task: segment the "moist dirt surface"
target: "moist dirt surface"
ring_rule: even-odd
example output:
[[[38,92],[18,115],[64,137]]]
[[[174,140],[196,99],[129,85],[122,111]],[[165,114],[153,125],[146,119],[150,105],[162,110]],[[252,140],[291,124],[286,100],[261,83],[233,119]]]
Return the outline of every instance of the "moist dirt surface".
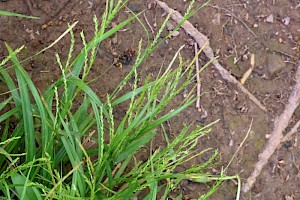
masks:
[[[251,131],[226,171],[226,175],[239,175],[243,184],[251,173],[273,127],[274,118],[282,112],[289,96],[294,82],[294,76],[300,53],[300,0],[257,0],[253,1],[239,0],[211,0],[209,4],[193,15],[189,20],[196,28],[210,39],[210,44],[218,58],[221,65],[239,80],[250,66],[250,58],[253,53],[255,57],[255,66],[251,75],[247,80],[244,86],[267,107],[267,112],[261,110],[244,94],[235,86],[223,80],[217,71],[212,66],[208,66],[201,74],[201,104],[202,112],[198,112],[194,105],[190,107],[175,118],[168,122],[167,131],[171,137],[177,134],[184,123],[196,125],[204,125],[219,119],[208,136],[199,141],[198,148],[211,148],[219,150],[221,160],[210,172],[217,174],[227,165],[245,137],[251,126]],[[39,20],[0,16],[0,59],[8,54],[4,43],[9,44],[13,49],[25,44],[26,48],[20,54],[21,59],[28,58],[52,43],[67,29],[69,23],[78,22],[74,29],[76,44],[74,55],[83,47],[79,33],[83,30],[87,40],[91,39],[94,33],[93,15],[97,15],[100,24],[106,1],[98,0],[47,0],[8,0],[0,2],[0,10],[41,17]],[[300,159],[300,149],[297,133],[291,140],[281,145],[264,168],[251,191],[246,194],[241,194],[241,199],[269,200],[278,199],[288,200],[300,199],[300,179],[299,175]],[[123,65],[122,68],[113,66],[114,59],[131,48],[137,49],[139,40],[143,39],[143,44],[147,43],[147,35],[144,28],[138,21],[134,21],[101,44],[95,64],[91,71],[89,79],[98,79],[90,84],[97,94],[104,99],[105,94],[112,92],[117,85],[125,76],[130,69],[131,65]],[[22,63],[38,87],[42,91],[61,75],[61,71],[55,61],[55,51],[61,55],[61,60],[66,60],[70,42],[70,36],[68,35],[49,50]],[[140,66],[139,72],[142,79],[148,75],[156,75],[163,63],[165,68],[181,45],[185,45],[181,53],[182,57],[187,60],[192,60],[194,56],[194,41],[180,28],[176,33],[151,54],[149,58]],[[149,1],[133,0],[113,19],[112,27],[131,16],[129,9],[136,13],[146,10],[139,16],[148,32],[150,39],[156,34],[165,17],[163,10]],[[193,199],[198,197],[213,183],[203,184],[186,181],[179,185],[185,199]],[[223,200],[231,200],[235,199],[237,187],[235,181],[226,181],[210,199]],[[183,14],[188,7],[189,0],[164,0],[170,7],[179,11]],[[294,114],[290,122],[291,126],[300,119],[300,108]],[[165,37],[174,26],[174,22],[170,21],[166,30],[164,30],[161,37]],[[115,118],[121,117],[126,111],[122,107],[115,112]],[[199,60],[202,65],[208,61],[202,53]],[[193,161],[186,166],[203,162],[202,158]],[[176,98],[177,103],[184,100],[183,94]],[[162,136],[157,135],[156,141],[163,141]],[[198,0],[195,5],[199,6],[205,2]],[[157,147],[164,144],[157,142]]]

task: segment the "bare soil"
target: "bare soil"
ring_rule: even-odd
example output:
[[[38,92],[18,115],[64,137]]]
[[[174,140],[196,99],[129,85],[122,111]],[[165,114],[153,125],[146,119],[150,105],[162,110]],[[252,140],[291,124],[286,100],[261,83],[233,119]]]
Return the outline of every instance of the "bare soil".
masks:
[[[203,95],[201,101],[201,106],[207,113],[207,117],[203,119],[203,113],[199,113],[195,107],[191,107],[174,119],[170,120],[169,135],[175,135],[181,129],[183,123],[198,125],[204,125],[219,119],[218,123],[213,126],[211,134],[203,140],[199,141],[199,148],[205,148],[210,147],[219,150],[222,162],[214,168],[214,173],[226,166],[244,138],[252,121],[251,133],[228,169],[227,175],[240,175],[243,183],[250,174],[256,161],[266,142],[266,137],[270,132],[275,117],[282,112],[293,85],[295,69],[300,53],[300,0],[258,0],[254,1],[238,0],[212,0],[209,4],[194,15],[188,20],[201,32],[209,37],[211,46],[219,57],[219,62],[234,76],[239,80],[250,65],[250,55],[255,54],[255,69],[244,86],[267,107],[268,112],[264,112],[249,100],[238,88],[224,81],[215,69],[210,65],[201,75]],[[26,44],[26,49],[21,53],[21,57],[26,58],[47,46],[66,30],[69,22],[80,21],[75,28],[76,52],[82,47],[79,33],[83,30],[88,40],[93,36],[94,26],[92,18],[95,14],[100,20],[106,1],[96,0],[59,0],[48,1],[44,0],[8,0],[0,3],[0,10],[3,10],[41,17],[41,20],[34,20],[0,16],[0,59],[7,54],[4,42],[15,48]],[[241,199],[253,199],[257,200],[276,199],[300,199],[300,181],[299,177],[300,157],[298,134],[295,134],[292,140],[284,143],[272,157],[249,194],[242,194]],[[96,82],[92,83],[93,88],[100,97],[111,92],[130,70],[130,64],[121,68],[112,67],[115,56],[125,51],[129,48],[137,48],[140,39],[147,43],[145,31],[141,25],[136,20],[114,36],[102,43],[95,66],[92,70],[90,79],[99,77]],[[60,53],[63,61],[68,51],[70,38],[69,35],[47,52],[22,63],[40,90],[47,87],[60,76],[60,70],[54,59],[55,52]],[[142,78],[149,74],[156,75],[162,63],[167,64],[181,45],[185,45],[182,54],[184,59],[191,60],[194,55],[193,40],[180,28],[179,34],[160,46],[143,64],[139,70]],[[151,38],[154,38],[145,21],[146,18],[156,33],[164,18],[162,9],[154,6],[149,9],[149,2],[133,0],[128,3],[128,7],[134,12],[145,10],[145,16],[141,15],[141,19],[145,24]],[[229,181],[224,183],[211,199],[222,200],[234,200],[237,187],[234,182]],[[203,184],[189,182],[185,182],[181,186],[185,199],[197,198],[203,191]],[[169,6],[183,13],[187,9],[189,1],[175,0],[164,0]],[[130,17],[130,13],[124,8],[113,21],[116,24]],[[291,125],[300,119],[299,108],[292,117]],[[201,54],[201,63],[207,62],[205,56]],[[121,109],[115,114],[122,116],[125,111]],[[176,99],[180,102],[185,97],[181,96]],[[162,35],[163,38],[169,32],[165,30]],[[205,2],[198,0],[196,4],[200,5]],[[199,159],[190,164],[203,162]]]

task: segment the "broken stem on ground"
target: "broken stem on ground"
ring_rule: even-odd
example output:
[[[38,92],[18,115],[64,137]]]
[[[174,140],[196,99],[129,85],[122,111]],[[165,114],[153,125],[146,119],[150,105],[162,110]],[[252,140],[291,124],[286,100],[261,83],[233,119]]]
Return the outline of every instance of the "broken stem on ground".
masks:
[[[248,192],[251,188],[252,187],[263,168],[267,163],[269,159],[276,150],[280,144],[283,138],[283,132],[286,128],[287,127],[292,116],[295,110],[298,106],[300,101],[300,61],[299,61],[296,74],[295,77],[296,82],[291,93],[289,97],[288,103],[285,107],[284,111],[277,117],[276,118],[274,122],[274,127],[270,137],[262,153],[260,153],[258,157],[259,159],[257,163],[255,165],[254,169],[252,173],[243,187],[243,192]]]
[[[150,29],[152,34],[155,36],[154,31],[147,18],[145,12],[143,12],[144,20],[145,18],[146,23]]]
[[[203,51],[207,57],[211,60],[212,60],[212,63],[222,77],[224,79],[235,85],[243,92],[248,96],[250,100],[254,102],[259,108],[266,112],[267,110],[265,106],[243,86],[238,80],[234,77],[224,68],[220,65],[217,59],[214,59],[214,54],[212,48],[210,47],[208,38],[203,34],[196,29],[187,19],[181,26],[185,31],[188,34],[198,43],[199,47],[203,47]],[[162,9],[168,13],[171,13],[171,17],[175,22],[179,24],[183,19],[182,15],[177,11],[171,8],[165,3],[158,0],[156,0],[156,2]]]
[[[294,134],[295,134],[300,126],[300,119],[293,127],[290,131],[291,132],[289,132],[283,137],[281,141],[282,143],[287,141],[290,140],[293,135]]]
[[[242,85],[244,85],[247,79],[248,79],[255,67],[255,56],[252,52],[250,60],[250,67],[243,75],[240,81]]]
[[[195,50],[196,62],[195,60],[196,66],[196,71],[197,87],[197,92],[196,109],[200,112],[201,112],[200,101],[201,89],[200,74],[199,64],[198,53],[198,49],[197,45],[198,45],[195,41],[194,47],[195,45]]]

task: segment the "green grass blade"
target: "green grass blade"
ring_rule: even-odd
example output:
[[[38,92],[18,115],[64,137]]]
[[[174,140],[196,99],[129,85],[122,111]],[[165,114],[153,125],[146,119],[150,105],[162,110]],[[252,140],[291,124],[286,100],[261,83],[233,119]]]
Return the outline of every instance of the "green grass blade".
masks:
[[[22,109],[22,117],[24,121],[25,141],[26,161],[28,162],[33,160],[33,159],[36,154],[35,144],[34,125],[33,120],[32,111],[29,94],[28,92],[28,88],[23,86],[20,90],[21,101]],[[26,85],[26,84],[22,76],[18,73],[17,74],[17,78],[20,86],[21,85]]]
[[[9,187],[6,181],[4,180],[3,179],[0,183],[0,189],[4,194],[5,198],[3,199],[7,198],[7,200],[11,200],[11,196],[9,191]]]
[[[197,100],[195,99],[192,101],[188,102],[177,109],[160,118],[149,124],[146,128],[142,130],[142,132],[146,132],[158,126],[166,121],[170,119],[185,109]]]
[[[22,142],[19,140],[16,140],[12,141],[5,147],[5,151],[9,154],[11,153],[18,152],[19,147],[20,148],[19,144]],[[24,132],[24,129],[23,122],[21,121],[18,126],[19,126],[19,128],[15,128],[13,132],[12,131],[12,136],[10,137],[14,137],[17,138],[22,136]],[[0,155],[0,166],[3,166],[3,162],[7,161],[6,160],[6,157],[2,155]]]
[[[52,163],[53,168],[55,168],[62,162],[64,157],[65,157],[66,153],[66,151],[64,147],[63,147],[59,149],[56,154],[53,160],[53,165]]]
[[[12,116],[13,115],[17,114],[20,109],[18,108],[14,108],[5,113],[0,116],[0,123],[5,120]]]
[[[147,183],[148,181],[150,191],[149,196],[149,200],[152,199],[157,199],[158,182],[159,181],[155,180],[155,172],[153,160],[150,157],[151,172],[148,179],[147,178]]]
[[[2,133],[1,140],[0,141],[3,142],[8,139],[10,127],[10,119],[7,119],[4,124],[3,132]]]
[[[48,153],[51,157],[53,156],[53,152],[52,145],[49,145],[48,143],[50,140],[51,135],[50,134],[48,124],[46,120],[47,119],[49,119],[49,115],[47,115],[47,110],[40,96],[38,91],[29,76],[21,65],[16,56],[14,55],[13,55],[11,59],[14,65],[16,73],[17,73],[20,78],[21,84],[22,84],[20,88],[23,91],[24,99],[27,95],[29,98],[29,93],[25,94],[25,91],[27,91],[27,87],[29,88],[37,106],[38,107],[39,117],[41,121],[41,129],[42,145],[43,153]],[[22,102],[27,105],[26,109],[31,113],[31,110],[28,110],[31,106],[29,106],[30,104],[30,99],[26,99],[27,102]],[[13,54],[13,52],[11,48],[6,43],[6,46],[10,54]],[[31,131],[30,133],[34,134],[33,127],[26,127]],[[33,142],[33,144],[32,148],[35,147],[35,143],[32,140],[34,137],[33,135],[29,137],[31,137],[31,142]],[[32,115],[29,120],[31,121],[32,119]],[[47,150],[48,145],[51,147]],[[49,108],[53,105],[48,105]],[[31,125],[27,124],[26,126],[31,126]],[[25,115],[29,116],[29,113]],[[27,122],[29,123],[31,124],[31,122]],[[23,89],[21,88],[26,87]]]
[[[76,111],[74,116],[74,120],[76,121],[77,124],[83,123],[81,122],[85,121],[86,117],[88,116],[88,112],[89,100],[85,95],[82,103],[78,109]]]
[[[21,175],[16,172],[17,173],[12,173],[11,178],[16,190],[19,197],[19,199],[28,200],[36,199],[37,200],[42,200],[41,194],[40,194],[39,190],[35,187],[28,187],[27,184],[28,180],[25,176]],[[24,198],[21,198],[22,197]]]
[[[12,95],[13,99],[14,99],[14,103],[16,106],[16,107],[20,106],[21,103],[19,93],[18,95],[18,90],[17,90],[15,85],[11,77],[8,73],[5,68],[0,67],[0,72],[4,78],[3,83],[4,81],[9,90]]]
[[[1,110],[9,103],[12,98],[13,97],[10,97],[8,98],[2,102],[0,104],[0,110]]]
[[[25,139],[26,159],[27,162],[32,161],[36,153],[35,145],[34,126],[32,112],[29,93],[28,91],[27,84],[24,78],[18,69],[19,68],[21,68],[20,64],[15,56],[12,56],[11,61],[13,62],[18,82],[18,85],[23,86],[21,87],[20,88],[21,105],[22,113],[22,118],[24,122]],[[14,54],[11,48],[7,46],[7,48],[10,54]]]
[[[102,106],[99,107],[99,111],[98,108],[98,106],[94,103],[96,102],[91,101],[93,110],[95,115],[97,128],[98,136],[98,158],[96,170],[96,174],[98,174],[100,172],[103,160],[103,156],[104,142],[104,133],[103,126],[104,128],[103,119],[103,110]]]
[[[70,131],[68,126],[61,117],[60,119],[64,128],[65,134],[61,134],[66,136],[63,136],[61,138],[63,144],[69,159],[73,167],[78,166],[82,159],[79,156],[83,154],[78,154],[78,149],[81,150],[80,147],[76,146],[78,145],[76,141],[74,141],[73,137]],[[85,192],[85,188],[86,184],[83,178],[77,169],[73,174],[72,177],[72,181],[71,196],[75,196],[75,193],[77,189],[78,189],[81,195],[84,196]],[[79,166],[79,170],[82,171],[82,166]]]
[[[153,130],[144,134],[139,138],[138,138],[129,144],[120,154],[116,159],[115,162],[115,164],[121,162],[126,159],[126,158],[131,156],[131,155],[136,153],[137,150],[149,142],[154,136],[156,132]]]
[[[40,17],[30,16],[16,13],[5,11],[0,10],[0,15],[8,16],[17,17],[25,18],[34,19],[40,19]]]
[[[104,108],[103,104],[100,100],[96,93],[85,83],[80,79],[76,78],[68,78],[67,80],[69,85],[69,83],[75,85],[81,90],[83,90],[86,95],[90,98],[90,101],[94,102],[98,107],[102,107],[103,109],[103,114],[107,117],[109,117],[108,112]]]
[[[148,88],[153,86],[154,84],[155,86],[155,82],[150,82],[152,83],[149,83],[143,86],[138,88],[134,91],[129,92],[118,98],[112,102],[112,105],[113,107],[131,98],[132,98],[133,93],[135,95],[137,95],[144,91]]]

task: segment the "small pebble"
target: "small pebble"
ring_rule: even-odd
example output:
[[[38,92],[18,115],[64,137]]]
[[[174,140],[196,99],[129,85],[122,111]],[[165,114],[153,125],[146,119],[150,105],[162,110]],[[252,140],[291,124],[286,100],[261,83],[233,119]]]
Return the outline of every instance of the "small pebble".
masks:
[[[115,35],[112,39],[112,44],[116,45],[118,42],[117,35]]]
[[[290,17],[285,17],[287,18],[282,19],[282,21],[285,25],[289,25],[290,21]]]
[[[174,31],[172,35],[172,37],[177,37],[179,35],[179,31]]]
[[[229,143],[229,147],[232,147],[233,145],[233,140],[231,139]]]
[[[183,96],[185,99],[188,95],[188,90],[185,88],[183,92]]]
[[[274,19],[273,14],[271,14],[266,18],[266,22],[271,23],[275,22],[274,21]]]

